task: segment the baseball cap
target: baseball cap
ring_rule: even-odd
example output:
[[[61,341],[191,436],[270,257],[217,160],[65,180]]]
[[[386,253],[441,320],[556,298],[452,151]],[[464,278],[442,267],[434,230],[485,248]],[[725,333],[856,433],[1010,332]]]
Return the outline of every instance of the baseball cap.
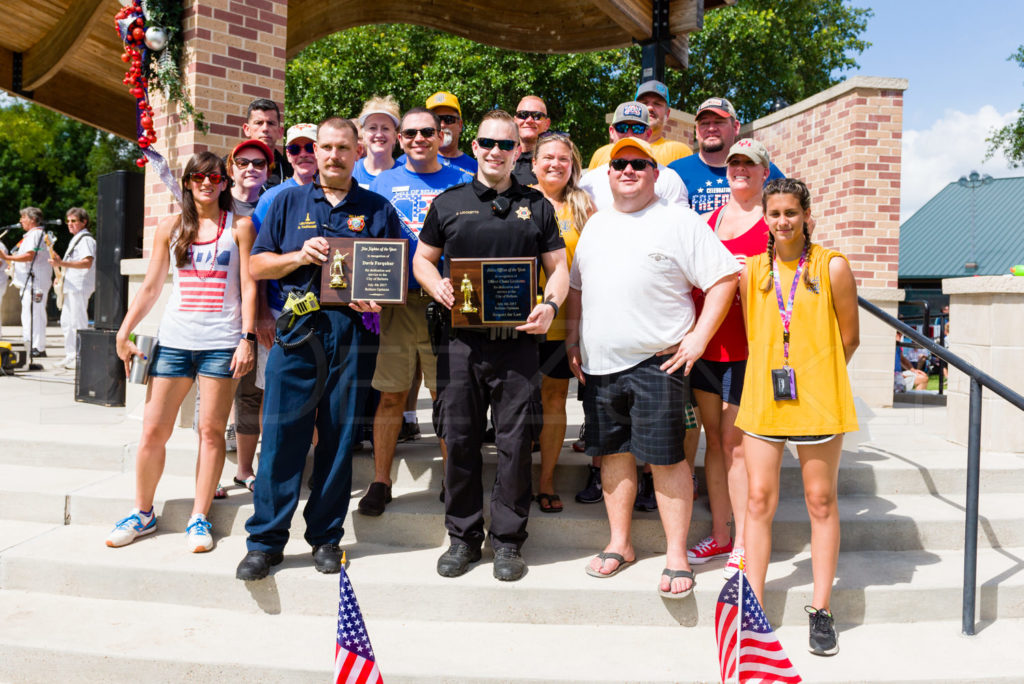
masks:
[[[445,91],[439,91],[428,98],[425,103],[425,107],[432,110],[439,107],[450,107],[456,110],[461,118],[461,110],[459,102],[456,96],[449,92]]]
[[[639,85],[634,98],[638,100],[640,96],[646,93],[654,93],[660,95],[667,103],[669,100],[669,91],[667,86],[662,82],[655,80],[649,80]]]
[[[307,138],[314,141],[317,139],[317,126],[313,124],[303,123],[292,125],[287,131],[285,145],[291,144],[295,139],[302,138]]]
[[[622,103],[618,105],[613,116],[612,125],[622,122],[638,122],[649,126],[649,116],[647,107],[639,102],[632,101]]]
[[[271,149],[263,141],[255,139],[246,139],[237,144],[229,156],[233,159],[241,150],[248,148],[254,148],[264,155],[269,164],[274,163],[274,155]]]
[[[724,98],[710,98],[701,103],[695,114],[695,118],[705,111],[710,111],[724,117],[738,119],[736,111],[730,101]]]
[[[654,155],[653,148],[645,141],[637,138],[629,137],[621,139],[614,144],[610,153],[610,157],[614,158],[615,154],[626,147],[634,147],[649,157],[652,161],[656,161]]]
[[[735,142],[730,149],[727,158],[727,162],[734,156],[744,156],[757,163],[767,168],[770,164],[770,156],[768,151],[764,144],[759,141],[750,138],[746,138]]]

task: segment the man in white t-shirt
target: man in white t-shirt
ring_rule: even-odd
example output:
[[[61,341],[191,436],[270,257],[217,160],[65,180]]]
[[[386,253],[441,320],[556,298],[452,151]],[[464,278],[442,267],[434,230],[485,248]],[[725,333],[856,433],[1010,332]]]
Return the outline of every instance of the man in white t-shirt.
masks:
[[[686,554],[686,541],[692,508],[691,468],[684,459],[684,407],[689,394],[688,374],[727,312],[735,293],[739,265],[693,210],[671,204],[656,195],[657,164],[648,142],[627,136],[613,145],[608,172],[614,205],[593,215],[578,243],[571,271],[566,345],[572,370],[583,386],[587,454],[602,457],[602,479],[611,532],[610,542],[586,569],[590,576],[610,577],[637,559],[629,534],[636,489],[636,459],[651,464],[658,508],[668,543],[666,563],[658,588],[663,597],[680,599],[690,594],[695,583]],[[697,318],[690,292],[695,285],[707,293],[702,314]]]
[[[60,322],[65,342],[65,357],[56,365],[70,370],[75,368],[77,353],[77,340],[78,330],[88,327],[87,304],[95,289],[95,270],[96,241],[87,229],[89,217],[84,209],[75,206],[66,213],[66,223],[72,236],[63,259],[51,258],[49,262],[51,266],[64,268],[63,291],[63,303]]]
[[[608,132],[613,144],[627,137],[633,137],[649,142],[652,132],[649,122],[648,108],[640,102],[633,101],[620,104],[616,109]],[[590,169],[584,173],[579,182],[580,187],[590,194],[598,210],[612,208],[613,200],[608,171],[608,163]],[[688,194],[684,183],[677,173],[659,163],[655,191],[657,197],[685,206],[689,206]]]
[[[21,315],[22,337],[27,347],[31,343],[31,353],[33,357],[45,357],[46,327],[46,305],[52,281],[53,272],[49,262],[49,251],[44,233],[42,229],[43,217],[41,210],[35,207],[25,207],[20,212],[20,224],[25,232],[23,237],[11,255],[4,257],[6,261],[14,262],[14,284],[20,291],[22,308]]]

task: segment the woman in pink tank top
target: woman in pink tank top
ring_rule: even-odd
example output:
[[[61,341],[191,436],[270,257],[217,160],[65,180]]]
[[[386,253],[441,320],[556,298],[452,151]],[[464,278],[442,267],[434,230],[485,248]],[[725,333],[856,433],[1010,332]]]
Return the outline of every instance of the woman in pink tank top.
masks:
[[[209,551],[213,545],[210,522],[206,519],[225,458],[224,434],[237,380],[254,366],[254,327],[256,287],[247,265],[255,233],[250,219],[233,216],[225,162],[211,152],[201,152],[190,159],[182,177],[182,213],[163,218],[157,227],[145,280],[131,304],[116,337],[117,351],[128,372],[132,358],[144,355],[129,337],[160,297],[170,266],[174,285],[159,327],[157,346],[149,358],[150,370],[141,437],[137,452],[135,508],[115,525],[105,542],[110,547],[122,546],[156,529],[154,494],[164,467],[166,443],[172,433],[181,404],[196,381],[203,397],[199,415],[200,441],[194,507],[186,529],[186,547],[193,552]]]

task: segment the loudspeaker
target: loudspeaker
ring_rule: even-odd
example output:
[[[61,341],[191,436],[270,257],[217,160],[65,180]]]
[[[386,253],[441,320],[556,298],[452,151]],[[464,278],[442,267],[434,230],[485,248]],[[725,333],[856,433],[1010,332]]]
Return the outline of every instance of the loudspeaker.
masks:
[[[77,342],[75,381],[75,400],[80,402],[119,407],[125,406],[126,390],[126,380],[123,363],[116,353],[116,331],[82,329],[78,331]]]
[[[118,330],[127,307],[127,280],[120,272],[121,259],[134,259],[142,256],[144,205],[144,174],[125,171],[116,171],[99,177],[96,230],[97,249],[96,262],[96,287],[94,297],[94,327],[101,330]]]

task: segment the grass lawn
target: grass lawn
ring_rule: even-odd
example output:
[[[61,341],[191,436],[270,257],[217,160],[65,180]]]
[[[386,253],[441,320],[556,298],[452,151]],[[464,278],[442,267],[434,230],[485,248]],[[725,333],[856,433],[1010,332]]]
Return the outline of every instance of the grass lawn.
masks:
[[[940,376],[938,374],[934,374],[929,376],[927,387],[928,390],[938,391],[939,387],[939,380]],[[943,388],[945,392],[948,388],[948,378]]]

